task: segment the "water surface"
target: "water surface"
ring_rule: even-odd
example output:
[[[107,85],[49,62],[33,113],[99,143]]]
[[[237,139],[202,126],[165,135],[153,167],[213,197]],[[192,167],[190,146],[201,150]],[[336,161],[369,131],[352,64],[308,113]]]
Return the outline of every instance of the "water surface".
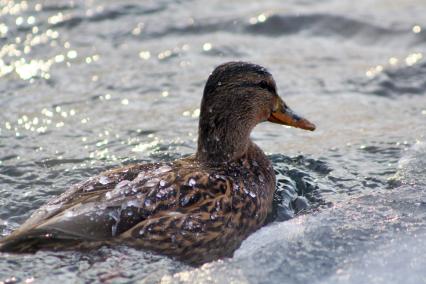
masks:
[[[71,283],[99,282],[118,283],[137,281],[144,283],[220,283],[233,281],[239,283],[418,283],[425,280],[426,202],[425,185],[426,131],[426,4],[419,0],[395,1],[289,1],[176,1],[54,1],[32,2],[3,0],[0,11],[0,235],[6,235],[16,228],[37,208],[72,184],[109,168],[129,163],[170,160],[195,152],[200,99],[205,81],[215,66],[229,60],[246,60],[266,66],[275,77],[280,94],[290,106],[316,124],[318,129],[312,133],[270,124],[259,125],[253,133],[253,139],[266,151],[273,162],[278,178],[275,212],[269,224],[248,238],[232,258],[209,263],[199,268],[192,268],[164,257],[126,247],[104,248],[88,253],[74,252],[39,252],[34,255],[0,254],[0,282]]]

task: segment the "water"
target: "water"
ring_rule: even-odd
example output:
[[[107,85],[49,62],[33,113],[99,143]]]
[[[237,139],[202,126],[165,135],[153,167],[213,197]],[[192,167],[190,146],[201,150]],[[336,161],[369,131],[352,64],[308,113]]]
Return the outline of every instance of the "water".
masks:
[[[275,77],[280,94],[290,106],[316,124],[317,130],[311,133],[270,124],[258,125],[252,137],[270,156],[279,180],[274,213],[269,224],[248,238],[232,258],[192,268],[164,257],[126,247],[104,248],[90,252],[39,252],[34,255],[0,255],[0,282],[91,282],[192,283],[223,283],[232,280],[237,283],[419,283],[425,281],[426,199],[425,189],[426,131],[426,30],[424,1],[326,1],[209,1],[208,5],[201,1],[51,1],[35,2],[1,1],[0,40],[0,207],[0,235],[7,235],[27,218],[31,212],[72,184],[109,168],[128,163],[171,160],[195,151],[200,98],[206,78],[216,65],[231,60],[247,60],[266,66]]]

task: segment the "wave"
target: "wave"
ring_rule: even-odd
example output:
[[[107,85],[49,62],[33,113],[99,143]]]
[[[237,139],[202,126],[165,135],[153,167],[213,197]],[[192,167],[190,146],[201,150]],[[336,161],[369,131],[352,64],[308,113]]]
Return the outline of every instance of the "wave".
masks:
[[[426,95],[426,62],[420,62],[420,63],[395,69],[386,69],[375,77],[367,81],[359,83],[359,91],[365,93],[388,97],[392,97],[404,95]]]

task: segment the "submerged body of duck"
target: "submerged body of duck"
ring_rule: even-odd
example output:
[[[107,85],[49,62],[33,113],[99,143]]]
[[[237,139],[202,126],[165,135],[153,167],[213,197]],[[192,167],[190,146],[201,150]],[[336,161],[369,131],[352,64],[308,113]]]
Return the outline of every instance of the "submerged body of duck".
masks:
[[[314,125],[293,113],[277,95],[275,83],[268,71],[257,65],[241,62],[231,62],[218,66],[210,76],[205,87],[200,114],[198,149],[195,155],[168,163],[132,165],[107,172],[74,186],[36,211],[21,227],[0,242],[0,250],[12,252],[32,252],[42,249],[85,249],[107,244],[126,244],[150,250],[173,257],[191,264],[199,264],[223,257],[230,256],[247,236],[262,226],[272,207],[272,200],[275,187],[275,175],[270,162],[261,149],[250,140],[250,132],[258,123],[268,120],[272,122],[313,130]]]

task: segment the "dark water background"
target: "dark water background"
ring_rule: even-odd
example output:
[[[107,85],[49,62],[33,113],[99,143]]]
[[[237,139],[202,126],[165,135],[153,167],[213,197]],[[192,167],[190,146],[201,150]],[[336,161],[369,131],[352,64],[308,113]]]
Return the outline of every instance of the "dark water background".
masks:
[[[248,238],[233,258],[207,264],[195,269],[163,257],[125,247],[105,248],[89,253],[69,252],[39,252],[34,255],[0,254],[0,282],[50,283],[54,281],[65,283],[126,283],[134,281],[145,283],[381,283],[424,283],[426,278],[426,146],[426,2],[422,0],[298,1],[108,1],[2,1],[0,10],[0,235],[7,235],[48,199],[64,191],[70,185],[108,168],[134,162],[170,160],[195,151],[196,144],[198,109],[204,81],[215,66],[228,60],[246,60],[266,66],[275,77],[281,95],[291,107],[317,124],[317,130],[311,133],[274,125],[258,125],[252,137],[269,155],[279,176],[274,221]]]

